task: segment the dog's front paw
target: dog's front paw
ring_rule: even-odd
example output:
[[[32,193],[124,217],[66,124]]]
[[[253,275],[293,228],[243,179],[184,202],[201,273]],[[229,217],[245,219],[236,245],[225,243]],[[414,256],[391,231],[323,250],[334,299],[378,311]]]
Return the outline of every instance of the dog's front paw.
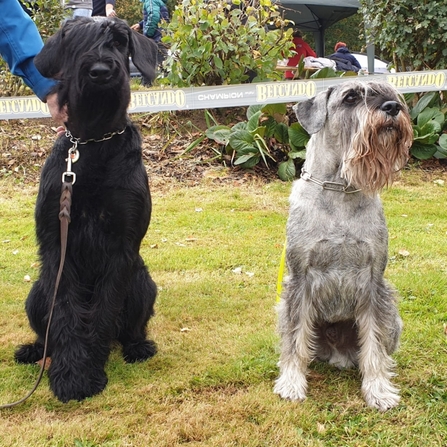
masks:
[[[393,386],[387,379],[375,379],[368,381],[363,381],[362,388],[362,392],[365,400],[368,406],[383,412],[388,410],[397,406],[400,400],[400,397],[398,393],[398,389]]]
[[[274,388],[274,393],[277,394],[284,399],[288,399],[294,401],[302,401],[306,399],[307,383],[306,379],[304,374],[283,372],[280,377],[276,380]]]
[[[28,364],[35,363],[43,358],[44,348],[42,344],[38,343],[33,343],[31,344],[27,344],[19,346],[14,355],[16,362]]]
[[[107,384],[108,380],[104,371],[84,371],[84,373],[80,371],[67,371],[62,375],[53,373],[50,366],[49,375],[50,387],[57,398],[64,403],[66,403],[71,400],[83,401],[86,398],[91,397],[103,391]]]
[[[150,340],[142,340],[142,341],[130,343],[123,346],[123,358],[127,363],[131,363],[144,361],[154,356],[157,351],[157,347],[154,341]]]

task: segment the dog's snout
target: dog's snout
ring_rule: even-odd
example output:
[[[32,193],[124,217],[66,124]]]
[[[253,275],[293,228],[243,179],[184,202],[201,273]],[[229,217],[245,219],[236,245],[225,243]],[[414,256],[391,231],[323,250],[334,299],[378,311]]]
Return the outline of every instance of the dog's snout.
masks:
[[[112,73],[110,67],[104,63],[100,62],[97,62],[90,68],[89,73],[90,78],[95,82],[105,82],[111,79]]]
[[[389,115],[393,116],[397,116],[401,109],[402,108],[399,102],[395,101],[386,101],[380,106],[381,110]]]

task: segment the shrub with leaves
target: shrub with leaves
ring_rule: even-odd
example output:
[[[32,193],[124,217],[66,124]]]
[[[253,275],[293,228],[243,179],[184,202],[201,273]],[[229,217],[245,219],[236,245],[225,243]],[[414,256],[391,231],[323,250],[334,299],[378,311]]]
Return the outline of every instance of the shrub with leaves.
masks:
[[[360,12],[364,15],[365,27],[368,39],[387,52],[386,57],[393,57],[395,68],[401,71],[431,69],[445,69],[445,59],[447,55],[447,35],[444,31],[447,23],[447,3],[443,0],[395,0],[391,1],[385,0],[360,0],[361,6]]]
[[[277,6],[270,0],[252,0],[245,2],[240,0],[226,1],[183,0],[175,9],[169,24],[164,24],[167,33],[162,42],[170,47],[171,54],[164,63],[168,74],[160,82],[179,87],[234,84],[250,81],[256,82],[271,79],[282,79],[282,74],[276,71],[277,61],[289,56],[292,46],[291,29],[285,30],[288,21],[282,19]]]
[[[420,97],[413,107],[411,106],[416,97],[415,94],[404,94],[406,102],[410,105],[410,115],[413,121],[414,141],[409,153],[415,158],[422,160],[428,159],[434,157],[439,159],[447,157],[447,134],[442,132],[447,123],[445,114],[447,109],[447,105],[442,103],[440,92],[430,92]]]
[[[247,121],[242,121],[231,127],[223,125],[216,125],[209,128],[206,132],[206,136],[224,146],[226,154],[230,155],[233,165],[245,168],[251,168],[261,162],[268,168],[272,161],[278,168],[278,175],[284,181],[293,179],[296,175],[295,160],[302,161],[305,157],[305,149],[309,136],[298,122],[294,122],[289,127],[286,104],[271,104],[263,106],[255,105],[247,108]]]

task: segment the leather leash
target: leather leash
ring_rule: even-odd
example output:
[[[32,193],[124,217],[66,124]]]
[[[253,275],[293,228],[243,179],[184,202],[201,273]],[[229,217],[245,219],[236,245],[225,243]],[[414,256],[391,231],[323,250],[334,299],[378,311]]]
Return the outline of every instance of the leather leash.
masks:
[[[71,170],[72,166],[79,158],[79,152],[77,149],[78,144],[86,144],[92,142],[101,142],[109,140],[116,135],[120,135],[124,133],[127,127],[121,130],[107,133],[100,139],[89,139],[83,141],[73,136],[70,131],[66,129],[65,135],[73,145],[68,151],[67,164],[66,170],[62,175],[62,189],[60,201],[60,207],[59,218],[61,223],[60,226],[61,251],[59,268],[56,279],[54,291],[50,308],[44,343],[44,349],[40,371],[37,379],[33,387],[26,396],[15,402],[0,405],[0,410],[16,406],[24,402],[34,393],[41,381],[46,366],[49,332],[55,306],[57,293],[62,274],[65,261],[68,237],[68,227],[71,220],[70,214],[72,199],[72,186],[76,180],[76,174]]]
[[[27,395],[17,401],[8,404],[0,405],[0,409],[11,408],[20,404],[27,400],[36,390],[42,379],[46,364],[48,347],[49,333],[51,323],[56,302],[56,298],[64,266],[67,248],[68,234],[68,227],[71,220],[70,216],[72,199],[72,186],[76,180],[76,175],[71,170],[72,161],[75,156],[77,143],[74,143],[73,147],[69,149],[67,161],[67,169],[62,176],[62,188],[60,202],[60,210],[59,214],[61,247],[60,262],[55,284],[45,335],[43,356],[41,360],[41,365],[38,377],[33,387]]]

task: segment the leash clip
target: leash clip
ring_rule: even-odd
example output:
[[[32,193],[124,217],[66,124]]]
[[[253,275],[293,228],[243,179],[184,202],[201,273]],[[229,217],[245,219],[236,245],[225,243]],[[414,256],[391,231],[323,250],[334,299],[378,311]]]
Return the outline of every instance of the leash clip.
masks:
[[[62,181],[63,183],[67,182],[73,184],[75,183],[76,179],[76,175],[72,170],[72,164],[78,161],[80,155],[78,150],[77,149],[77,142],[73,140],[73,145],[68,151],[68,156],[65,161],[67,162],[67,166],[66,170],[62,175]],[[69,176],[71,179],[70,181],[68,178]]]

